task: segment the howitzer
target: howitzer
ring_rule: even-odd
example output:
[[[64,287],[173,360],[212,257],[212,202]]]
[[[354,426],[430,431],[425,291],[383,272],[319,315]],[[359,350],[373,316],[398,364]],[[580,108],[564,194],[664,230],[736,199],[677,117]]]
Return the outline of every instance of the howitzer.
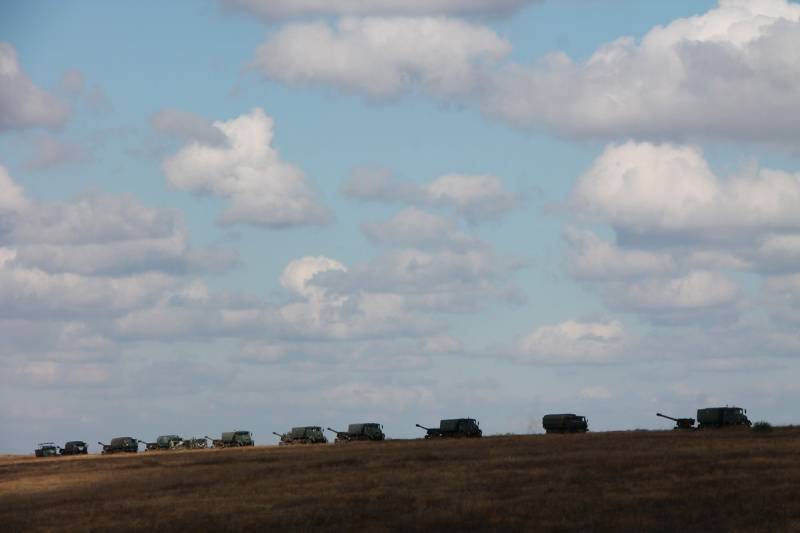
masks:
[[[657,413],[657,416],[671,420],[675,422],[677,426],[673,429],[694,429],[695,419],[691,418],[676,418],[659,413]]]
[[[352,441],[351,436],[349,432],[345,431],[338,431],[329,427],[326,429],[336,434],[335,442],[339,442]]]

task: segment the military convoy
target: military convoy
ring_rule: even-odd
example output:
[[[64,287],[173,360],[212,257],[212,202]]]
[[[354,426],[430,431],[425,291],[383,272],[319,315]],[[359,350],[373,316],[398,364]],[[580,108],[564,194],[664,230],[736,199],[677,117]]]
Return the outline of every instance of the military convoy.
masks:
[[[456,419],[441,419],[438,428],[429,428],[416,423],[416,427],[426,430],[425,439],[454,438],[476,438],[482,436],[482,432],[476,420],[471,418],[460,418]]]
[[[676,422],[675,429],[703,429],[733,427],[750,427],[752,424],[748,418],[745,409],[738,407],[727,407],[720,407],[697,409],[697,428],[695,428],[695,419],[691,418],[675,418],[658,413],[656,415]]]
[[[101,454],[125,453],[138,453],[138,448],[139,440],[131,437],[116,437],[111,439],[110,444],[106,445],[101,442],[98,442],[102,449]]]
[[[125,453],[137,453],[139,443],[144,444],[146,451],[189,449],[202,449],[208,447],[207,440],[215,448],[224,448],[254,446],[252,432],[240,430],[222,433],[218,440],[211,437],[184,439],[177,435],[161,435],[153,442],[146,442],[130,437],[114,437],[108,445],[98,441],[102,454]],[[727,406],[697,409],[697,418],[677,418],[659,413],[655,415],[675,422],[675,429],[685,430],[734,427],[750,427],[752,424],[743,408]],[[463,438],[482,437],[482,431],[474,418],[440,419],[439,427],[431,428],[415,424],[426,432],[424,439]],[[338,431],[328,426],[327,430],[336,434],[335,443],[359,441],[382,441],[386,439],[382,425],[375,422],[348,424],[348,431]],[[584,416],[568,413],[544,415],[542,423],[546,433],[584,433],[588,431],[588,419]],[[279,445],[312,444],[324,444],[328,442],[320,426],[299,426],[283,434],[272,432],[280,438]],[[88,445],[82,441],[68,441],[62,449],[51,442],[40,443],[35,450],[35,457],[50,457],[88,454]]]
[[[322,431],[321,427],[317,426],[302,426],[292,428],[289,432],[281,434],[276,432],[272,432],[280,438],[279,445],[317,444],[324,444],[328,442]]]
[[[548,414],[543,417],[542,423],[546,433],[584,433],[588,431],[588,421],[586,417],[570,413],[566,414]]]
[[[220,439],[216,439],[206,436],[206,439],[211,440],[213,449],[214,448],[243,447],[254,446],[254,443],[251,432],[242,430],[236,430],[238,431],[227,432],[223,432]]]
[[[354,424],[349,424],[347,431],[338,431],[328,427],[328,431],[336,433],[335,443],[358,441],[381,441],[385,440],[385,436],[382,425],[375,423],[358,423]]]

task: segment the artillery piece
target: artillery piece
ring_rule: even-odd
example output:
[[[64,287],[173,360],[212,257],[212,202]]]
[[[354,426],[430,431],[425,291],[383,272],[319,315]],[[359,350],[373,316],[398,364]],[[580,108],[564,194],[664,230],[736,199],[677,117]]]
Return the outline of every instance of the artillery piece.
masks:
[[[691,418],[676,418],[659,413],[657,413],[657,416],[671,420],[676,423],[675,430],[694,429],[695,419]]]
[[[482,437],[482,432],[476,420],[471,418],[461,418],[459,419],[441,419],[438,428],[429,428],[416,423],[415,425],[420,428],[426,430],[425,439],[443,438],[473,438]]]
[[[139,440],[139,442],[145,445],[145,450],[148,451],[169,450],[179,448],[183,442],[183,439],[177,435],[162,435],[157,438],[155,442],[150,442],[150,443]]]
[[[336,443],[342,442],[361,441],[380,441],[385,440],[385,435],[380,424],[376,423],[358,423],[356,424],[350,424],[347,431],[338,431],[328,427],[327,430],[336,433],[337,436],[335,440]]]
[[[328,442],[322,431],[321,427],[317,426],[292,427],[291,431],[283,434],[275,432],[272,433],[280,437],[279,445],[312,444],[324,444]]]
[[[241,447],[254,446],[254,443],[251,432],[242,430],[236,430],[238,431],[227,432],[223,432],[220,439],[214,439],[205,435],[205,439],[210,440],[213,448]]]
[[[137,453],[139,440],[131,437],[117,437],[111,439],[110,444],[104,444],[98,441],[98,443],[102,448],[101,454],[109,454],[122,452],[127,453]]]

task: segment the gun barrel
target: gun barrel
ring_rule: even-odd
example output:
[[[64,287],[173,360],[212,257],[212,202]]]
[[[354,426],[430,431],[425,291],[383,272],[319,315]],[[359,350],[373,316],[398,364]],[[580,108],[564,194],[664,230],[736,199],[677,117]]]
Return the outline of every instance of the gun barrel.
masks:
[[[662,417],[676,422],[679,421],[675,418],[666,415],[660,414],[662,413],[657,413],[657,416]]]
[[[332,428],[328,427],[327,430],[336,433],[337,435],[342,434],[347,432],[338,431]]]
[[[415,424],[415,426],[423,429],[427,431],[431,430],[429,429],[431,428],[428,428],[419,424]]]
[[[277,436],[281,437],[283,436],[279,433],[273,431],[272,433]]]

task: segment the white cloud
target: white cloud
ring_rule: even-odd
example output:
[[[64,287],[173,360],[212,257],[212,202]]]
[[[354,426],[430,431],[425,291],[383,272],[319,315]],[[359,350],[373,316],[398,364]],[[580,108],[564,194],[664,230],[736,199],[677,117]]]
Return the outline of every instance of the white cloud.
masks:
[[[394,98],[417,87],[438,96],[468,95],[479,86],[482,70],[510,53],[510,44],[488,28],[454,19],[432,17],[410,18],[341,18],[333,28],[324,22],[288,25],[275,32],[257,50],[253,65],[268,78],[291,84],[326,84],[346,91],[360,93],[372,99]]]
[[[586,387],[580,390],[580,396],[587,399],[594,400],[609,400],[613,398],[613,394],[608,388],[601,386],[593,386],[591,387]]]
[[[443,14],[463,15],[484,14],[506,14],[540,0],[222,0],[223,5],[252,13],[266,20],[274,20],[294,17],[336,15],[405,15],[409,16]]]
[[[568,261],[568,265],[573,276],[579,279],[596,280],[627,279],[648,275],[666,274],[676,269],[676,265],[672,258],[669,254],[638,250],[624,250],[612,243],[601,239],[593,233],[572,228],[568,228],[563,232],[572,249]]]
[[[413,406],[426,406],[432,404],[435,397],[433,393],[428,387],[418,386],[379,386],[363,382],[348,383],[329,388],[322,393],[326,401],[349,408],[368,409],[386,409],[394,411],[400,411]]]
[[[702,15],[675,20],[666,26],[656,26],[638,42],[627,36],[602,46],[586,61],[577,63],[562,53],[551,55],[533,66],[511,65],[494,73],[485,94],[484,107],[488,113],[520,126],[545,124],[562,134],[570,136],[677,136],[699,134],[748,139],[791,139],[797,136],[797,125],[800,117],[800,5],[783,0],[720,0],[719,6]]]
[[[435,247],[442,246],[461,248],[478,245],[477,240],[459,230],[455,221],[445,217],[424,211],[415,207],[409,207],[397,213],[388,220],[380,222],[371,222],[362,224],[362,230],[369,240],[376,243],[383,244],[405,246]]]
[[[7,214],[19,212],[26,208],[28,204],[23,191],[21,187],[15,183],[5,167],[0,164],[0,216]]]
[[[208,193],[229,199],[230,204],[221,217],[222,224],[247,223],[272,227],[282,227],[306,224],[321,224],[329,221],[329,212],[319,201],[310,187],[302,170],[282,160],[273,146],[273,121],[258,107],[251,112],[226,122],[214,122],[213,126],[226,137],[227,145],[219,146],[196,140],[189,142],[175,155],[165,159],[162,166],[170,184],[179,189],[199,193]]]
[[[394,178],[389,170],[378,168],[359,168],[354,171],[352,176],[342,188],[343,194],[362,200],[389,203],[403,203],[418,206],[449,208],[471,222],[495,218],[519,206],[521,202],[519,195],[506,190],[502,177],[490,175],[449,174],[441,176],[428,183],[419,184]]]
[[[624,357],[626,349],[631,341],[622,324],[618,321],[602,322],[580,322],[571,320],[557,324],[539,327],[519,341],[514,357],[520,362],[554,364],[602,364],[616,362]]]
[[[10,43],[0,41],[0,131],[10,129],[20,129],[41,126],[54,128],[63,125],[69,113],[68,107],[60,100],[35,85],[28,77],[19,65],[16,50]]]
[[[646,312],[673,311],[684,311],[708,308],[733,306],[742,296],[741,288],[735,281],[721,273],[706,271],[697,271],[678,277],[661,279],[657,278],[633,282],[620,286],[611,297],[614,305],[628,309]]]
[[[586,173],[579,178],[572,195],[572,206],[578,212],[607,222],[618,231],[628,236],[645,235],[681,235],[685,239],[741,239],[742,235],[769,230],[800,229],[800,175],[775,170],[761,169],[749,175],[722,179],[714,175],[698,147],[628,142],[620,145],[609,145]]]

